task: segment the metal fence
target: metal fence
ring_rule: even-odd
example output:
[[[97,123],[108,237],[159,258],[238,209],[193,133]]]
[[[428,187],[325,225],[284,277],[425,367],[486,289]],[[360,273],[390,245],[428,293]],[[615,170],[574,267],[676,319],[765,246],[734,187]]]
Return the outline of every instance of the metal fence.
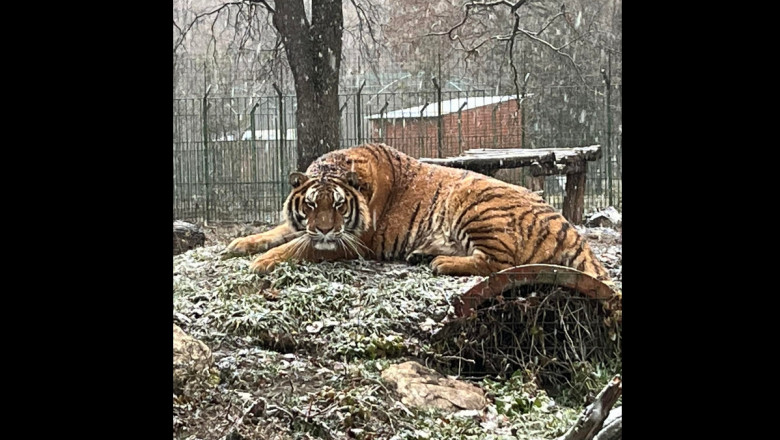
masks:
[[[415,157],[452,157],[469,148],[532,148],[569,147],[602,144],[602,160],[589,164],[586,193],[586,212],[612,205],[622,210],[622,86],[601,84],[593,86],[546,86],[529,89],[519,106],[512,96],[495,96],[487,91],[443,92],[433,84],[429,92],[364,94],[360,88],[356,93],[340,96],[341,146],[346,147],[370,141],[382,141]],[[295,98],[278,92],[275,96],[217,98],[206,95],[199,99],[173,99],[174,155],[174,214],[177,219],[198,222],[279,222],[282,204],[290,189],[286,178],[296,165]],[[550,176],[545,179],[545,199],[559,209],[563,201],[565,176]],[[526,170],[501,170],[497,177],[523,185]]]

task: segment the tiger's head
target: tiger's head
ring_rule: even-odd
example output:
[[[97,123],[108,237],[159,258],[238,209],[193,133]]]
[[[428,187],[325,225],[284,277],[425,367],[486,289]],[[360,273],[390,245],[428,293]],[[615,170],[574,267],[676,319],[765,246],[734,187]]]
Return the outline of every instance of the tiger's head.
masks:
[[[358,238],[369,226],[368,205],[359,190],[360,186],[357,172],[347,172],[344,177],[329,176],[313,178],[303,173],[293,172],[290,176],[290,183],[293,189],[285,204],[285,212],[288,223],[294,230],[306,232],[301,238],[316,250],[327,251],[334,251],[338,249],[357,251],[359,247],[364,247]]]

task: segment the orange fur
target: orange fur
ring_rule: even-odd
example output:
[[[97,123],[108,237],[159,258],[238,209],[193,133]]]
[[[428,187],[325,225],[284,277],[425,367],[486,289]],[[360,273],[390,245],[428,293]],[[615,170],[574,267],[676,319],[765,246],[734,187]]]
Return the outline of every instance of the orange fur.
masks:
[[[312,163],[305,174],[293,172],[291,179],[293,190],[285,203],[286,222],[267,232],[234,240],[225,251],[230,255],[244,255],[265,252],[253,262],[252,270],[263,273],[268,271],[281,261],[292,259],[304,259],[313,261],[360,258],[380,260],[413,260],[424,257],[433,258],[431,265],[435,273],[453,275],[485,275],[518,265],[536,263],[556,264],[575,268],[602,280],[609,280],[608,272],[595,257],[586,241],[562,215],[531,191],[474,172],[422,163],[384,144],[366,144],[328,153]]]

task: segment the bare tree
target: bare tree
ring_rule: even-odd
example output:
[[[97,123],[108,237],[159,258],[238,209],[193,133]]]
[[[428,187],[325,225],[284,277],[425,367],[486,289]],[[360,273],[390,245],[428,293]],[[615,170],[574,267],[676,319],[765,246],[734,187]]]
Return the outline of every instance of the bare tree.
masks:
[[[603,9],[610,3],[614,12],[609,17],[614,23],[616,0],[582,0],[575,2],[574,9],[566,3],[538,0],[471,0],[463,4],[461,19],[444,30],[428,32],[432,36],[446,36],[450,42],[464,52],[467,57],[478,56],[481,48],[494,44],[506,44],[508,64],[512,71],[513,84],[517,95],[521,95],[521,76],[516,64],[516,42],[521,38],[540,46],[554,54],[585,83],[583,75],[583,61],[587,62],[589,57],[581,57],[577,61],[573,55],[576,45],[587,44],[609,50],[598,37],[603,32],[599,27],[604,21]],[[498,34],[495,27],[484,24],[498,18],[503,31]],[[475,33],[474,29],[489,30]]]
[[[446,59],[453,60],[455,52],[460,52],[465,69],[472,78],[483,78],[482,83],[493,82],[498,94],[510,90],[520,95],[526,80],[544,76],[548,83],[551,76],[579,78],[580,83],[600,79],[599,71],[606,63],[605,53],[620,56],[620,18],[622,14],[622,0],[503,0],[499,1],[481,0],[390,0],[391,6],[385,32],[391,50],[399,55],[412,53],[419,63],[436,58],[431,54],[441,54]]]
[[[238,49],[244,48],[248,43],[261,36],[262,26],[269,18],[277,37],[275,49],[283,48],[293,79],[293,83],[296,94],[296,123],[298,150],[298,170],[305,170],[314,159],[339,146],[339,73],[341,65],[344,24],[342,0],[276,0],[244,0],[229,2],[221,2],[194,16],[186,23],[174,23],[175,31],[174,51],[178,50],[194,27],[202,23],[211,24],[210,43],[214,48],[228,40]],[[373,36],[372,19],[375,10],[354,0],[349,0],[349,5],[355,8],[361,28]]]

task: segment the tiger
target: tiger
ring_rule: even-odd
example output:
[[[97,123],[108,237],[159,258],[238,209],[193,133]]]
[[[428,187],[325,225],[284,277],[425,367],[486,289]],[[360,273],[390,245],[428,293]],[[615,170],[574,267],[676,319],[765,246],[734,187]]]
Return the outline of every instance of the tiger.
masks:
[[[289,175],[291,190],[283,205],[284,221],[268,232],[236,238],[222,252],[224,258],[263,253],[250,264],[250,271],[260,274],[268,273],[283,261],[330,261],[348,259],[370,259],[378,261],[405,261],[412,264],[429,263],[434,275],[485,276],[518,265],[541,263],[571,267],[603,281],[611,281],[608,272],[595,256],[583,235],[540,195],[525,188],[471,171],[424,163],[384,143],[367,143],[329,152],[315,160],[304,173],[296,171]]]

